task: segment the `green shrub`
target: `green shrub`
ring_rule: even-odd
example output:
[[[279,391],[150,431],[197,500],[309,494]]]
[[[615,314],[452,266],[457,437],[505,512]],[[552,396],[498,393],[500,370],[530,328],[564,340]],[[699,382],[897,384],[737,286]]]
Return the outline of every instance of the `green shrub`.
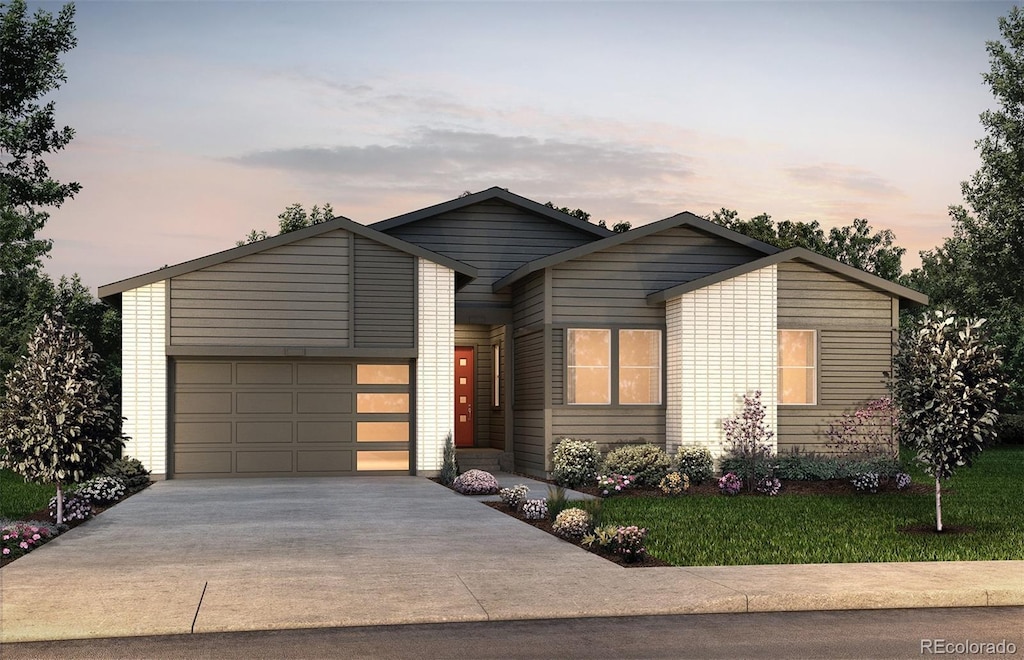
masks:
[[[458,467],[455,449],[451,432],[446,435],[443,453],[443,461],[440,476],[440,481],[443,485],[451,487],[458,475]]]
[[[782,480],[809,481],[840,479],[851,479],[858,474],[871,473],[879,475],[883,480],[893,478],[906,469],[900,461],[890,456],[877,456],[859,459],[848,456],[844,457],[794,451],[777,457],[774,467],[774,476]],[[722,459],[723,470],[728,470],[732,468],[733,459]]]
[[[698,485],[711,479],[714,474],[714,462],[710,452],[707,448],[699,447],[689,447],[679,446],[676,455],[676,464],[679,472],[688,476],[691,484]]]
[[[139,460],[131,457],[125,457],[116,460],[109,464],[103,471],[103,476],[113,477],[121,480],[125,485],[127,489],[132,491],[140,489],[144,487],[150,483],[150,473]]]
[[[597,477],[601,456],[596,443],[587,441],[563,438],[555,448],[553,454],[553,479],[558,485],[571,488],[575,487],[593,485]],[[551,506],[549,501],[549,511]]]
[[[664,450],[650,443],[639,445],[625,445],[613,450],[606,455],[603,465],[603,473],[610,474],[632,475],[636,477],[636,484],[657,487],[671,469],[671,462]]]
[[[1020,445],[1024,445],[1024,414],[1002,414],[996,424],[997,440],[1000,444]]]

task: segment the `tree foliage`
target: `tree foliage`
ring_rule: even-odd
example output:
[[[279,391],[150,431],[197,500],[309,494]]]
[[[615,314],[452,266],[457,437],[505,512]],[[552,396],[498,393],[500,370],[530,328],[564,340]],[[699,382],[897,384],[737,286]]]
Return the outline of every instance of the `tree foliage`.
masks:
[[[827,234],[816,219],[810,222],[774,221],[766,212],[747,220],[741,220],[735,210],[723,208],[712,213],[709,220],[755,239],[783,249],[802,247],[892,281],[898,280],[902,273],[901,261],[906,249],[895,245],[895,234],[889,229],[875,231],[866,219],[855,218],[851,225],[831,228]]]
[[[61,183],[51,177],[45,157],[63,149],[74,138],[73,128],[56,126],[54,101],[42,102],[67,80],[60,56],[75,47],[73,4],[64,6],[56,17],[41,9],[29,18],[24,0],[0,3],[0,372],[7,373],[39,318],[26,318],[25,313],[45,290],[47,282],[40,274],[41,260],[51,249],[51,241],[37,237],[50,215],[42,209],[60,206],[81,189],[77,182]]]
[[[995,425],[999,415],[997,402],[1005,385],[1000,374],[1001,362],[998,349],[989,344],[982,328],[985,321],[966,319],[940,309],[931,312],[919,320],[913,332],[903,334],[895,362],[894,396],[900,407],[898,427],[901,442],[914,450],[924,470],[936,479],[936,518],[938,531],[942,531],[940,481],[952,477],[957,468],[970,465],[986,444],[995,438]]]
[[[325,203],[322,208],[314,204],[308,213],[300,203],[293,203],[278,215],[279,223],[279,234],[291,232],[328,221],[334,218],[333,208],[329,203]],[[236,246],[240,246],[266,239],[269,235],[267,231],[254,229],[241,241],[236,242]]]
[[[958,205],[950,208],[954,234],[935,249],[921,253],[922,266],[910,274],[908,282],[929,295],[933,303],[948,306],[962,314],[987,318],[992,338],[1005,347],[1004,375],[1011,384],[1005,406],[1024,411],[1024,12],[1014,6],[1008,16],[998,19],[1002,40],[987,42],[991,70],[982,76],[996,100],[996,108],[981,113],[980,120],[986,135],[975,144],[982,163],[971,179],[962,183],[962,194],[969,209]]]
[[[28,351],[5,377],[5,394],[0,403],[0,465],[16,472],[29,481],[56,484],[58,489],[58,523],[62,522],[63,484],[80,482],[95,475],[116,458],[123,447],[124,439],[120,432],[120,419],[114,399],[103,384],[99,368],[99,357],[82,333],[68,325],[60,313],[46,315],[28,343]]]

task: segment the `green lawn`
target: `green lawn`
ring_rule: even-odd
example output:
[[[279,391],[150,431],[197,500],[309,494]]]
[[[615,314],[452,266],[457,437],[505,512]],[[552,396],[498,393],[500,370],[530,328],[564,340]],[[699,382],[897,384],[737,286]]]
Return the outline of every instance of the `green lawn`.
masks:
[[[676,565],[713,565],[953,560],[989,560],[1024,559],[1024,507],[1021,503],[1021,487],[1024,482],[1024,447],[996,447],[983,452],[976,464],[943,484],[943,520],[946,527],[970,526],[975,531],[965,534],[910,534],[898,531],[904,526],[934,523],[934,494],[917,495],[889,494],[838,496],[723,496],[610,498],[602,505],[605,524],[633,524],[650,529],[647,547],[652,555]],[[921,472],[913,472],[915,483],[934,483]]]
[[[8,470],[0,470],[0,518],[16,519],[47,506],[50,500],[56,493],[56,488],[52,486],[42,486],[25,482],[23,478]]]

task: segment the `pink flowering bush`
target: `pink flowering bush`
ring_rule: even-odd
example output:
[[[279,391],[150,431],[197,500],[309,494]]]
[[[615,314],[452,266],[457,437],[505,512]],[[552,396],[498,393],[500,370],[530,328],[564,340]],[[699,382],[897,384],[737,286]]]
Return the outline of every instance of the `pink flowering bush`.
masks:
[[[742,481],[734,472],[728,472],[719,479],[718,486],[721,493],[726,495],[733,496],[738,494],[742,488]]]
[[[471,469],[457,477],[451,487],[458,492],[467,495],[494,494],[499,491],[498,483],[493,475],[485,471],[475,469]]]
[[[829,439],[827,446],[836,453],[842,455],[860,457],[874,455],[885,455],[898,458],[899,450],[895,429],[899,422],[899,409],[891,398],[884,397],[870,401],[852,413],[844,413],[841,417],[830,422],[826,435]]]
[[[14,522],[0,528],[0,552],[5,559],[12,559],[23,555],[57,535],[51,527],[34,523]]]
[[[646,554],[646,549],[644,544],[649,531],[645,528],[640,528],[632,525],[630,526],[618,527],[614,544],[616,553],[622,556],[627,563],[633,563],[642,560]]]
[[[597,486],[599,491],[602,496],[607,497],[611,496],[635,485],[637,479],[632,475],[626,475],[613,474],[609,475],[600,475],[597,479]]]

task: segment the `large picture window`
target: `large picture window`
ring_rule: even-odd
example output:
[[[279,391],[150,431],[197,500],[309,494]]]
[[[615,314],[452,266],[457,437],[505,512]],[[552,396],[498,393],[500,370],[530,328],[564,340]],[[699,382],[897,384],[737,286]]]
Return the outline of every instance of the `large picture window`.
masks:
[[[661,330],[624,329],[618,331],[619,347],[619,372],[618,376],[619,392],[619,405],[661,404]]]
[[[812,330],[778,330],[778,404],[811,405],[816,404],[816,332]]]
[[[609,404],[611,400],[610,382],[611,368],[611,331],[604,329],[569,329],[567,333],[567,355],[568,379],[566,401],[571,404]]]

